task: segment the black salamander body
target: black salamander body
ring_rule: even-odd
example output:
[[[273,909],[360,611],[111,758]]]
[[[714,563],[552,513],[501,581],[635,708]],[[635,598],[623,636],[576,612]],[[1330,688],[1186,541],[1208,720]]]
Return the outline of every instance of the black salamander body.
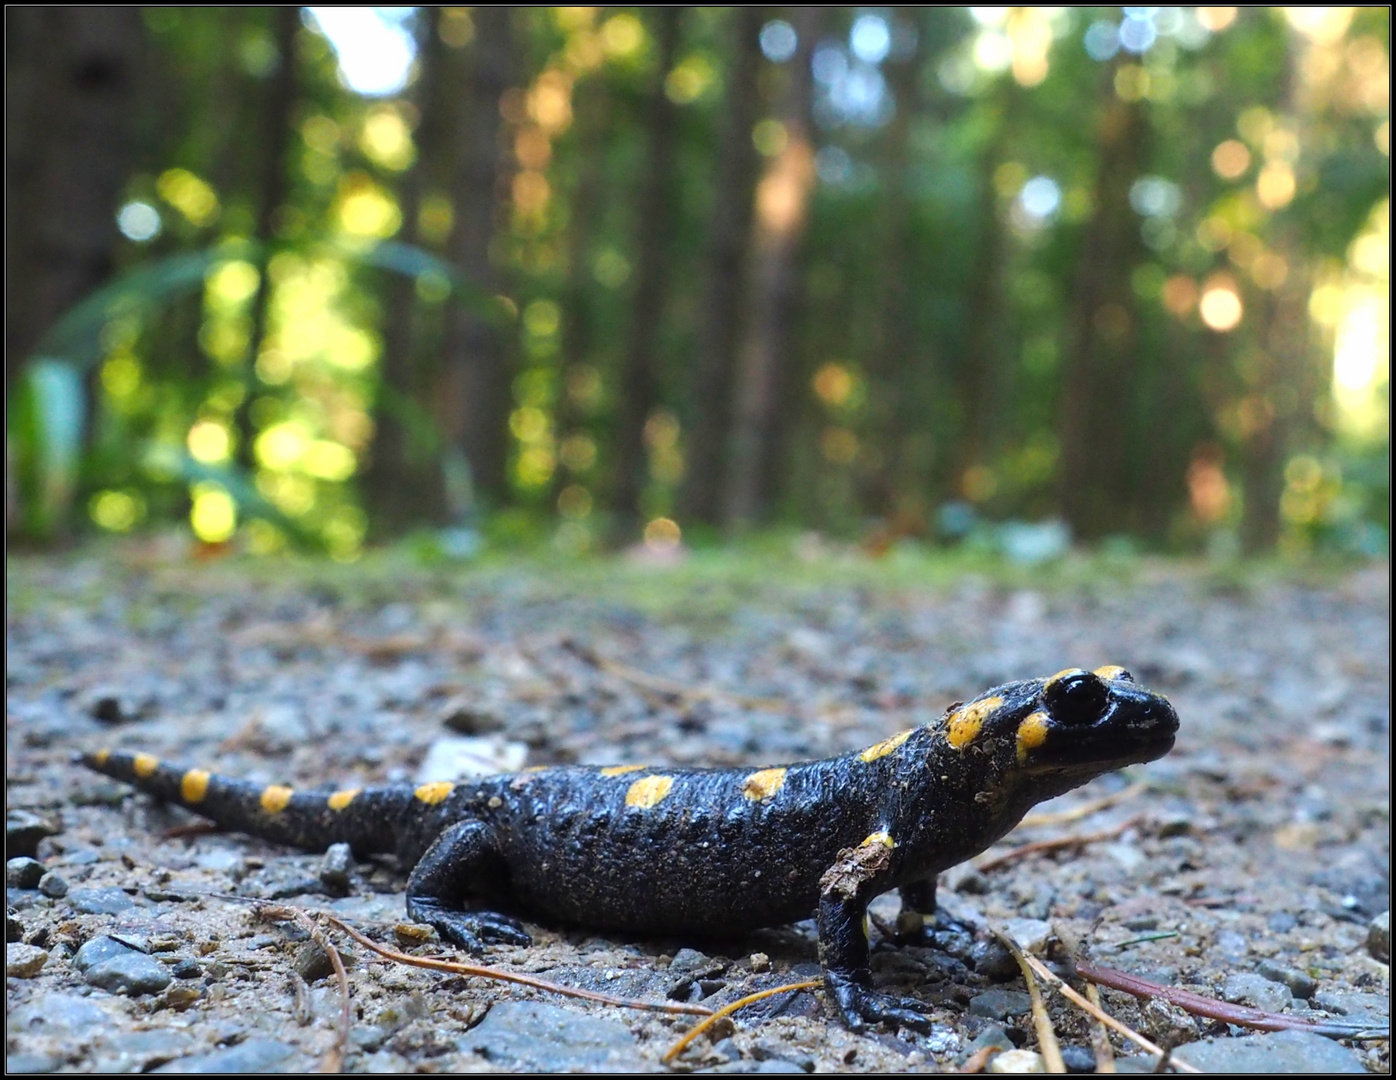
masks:
[[[904,731],[865,750],[828,759],[763,769],[684,769],[641,766],[551,767],[475,780],[315,792],[253,785],[202,771],[169,767],[150,755],[103,751],[82,756],[89,767],[195,811],[226,827],[312,851],[345,841],[359,854],[394,853],[410,871],[406,900],[409,917],[436,927],[445,939],[477,953],[487,941],[526,945],[531,940],[515,920],[489,909],[492,904],[562,923],[643,935],[731,936],[816,915],[826,985],[850,1029],[881,1021],[925,1027],[917,1002],[873,992],[864,917],[869,900],[899,886],[905,915],[933,910],[936,874],[980,852],[1013,828],[1032,806],[1115,768],[1159,758],[1172,747],[1179,720],[1167,699],[1141,688],[1123,668],[1107,667],[998,686],[925,726]]]

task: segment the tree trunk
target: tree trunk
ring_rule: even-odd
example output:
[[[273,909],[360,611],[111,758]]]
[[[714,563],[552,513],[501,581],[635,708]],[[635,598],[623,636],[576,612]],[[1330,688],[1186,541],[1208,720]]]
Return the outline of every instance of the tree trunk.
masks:
[[[658,67],[646,102],[644,127],[649,152],[642,176],[637,225],[639,243],[629,336],[619,382],[615,464],[616,482],[613,504],[622,531],[634,532],[642,518],[641,499],[648,475],[643,429],[658,400],[658,370],[657,345],[661,311],[669,292],[670,270],[668,260],[674,219],[672,201],[674,186],[677,109],[665,93],[666,76],[673,67],[678,49],[683,8],[669,7],[655,10]]]
[[[457,156],[452,188],[455,218],[448,244],[449,258],[476,288],[488,294],[501,293],[503,281],[489,253],[511,172],[500,110],[500,100],[515,78],[515,44],[512,24],[513,9],[484,6],[472,10],[475,31],[468,77],[463,88],[459,124],[455,134]],[[508,419],[511,397],[507,349],[501,332],[457,303],[449,312],[443,349],[443,424],[447,438],[462,451],[469,465],[474,493],[493,506],[507,501]]]
[[[1121,516],[1121,500],[1130,489],[1129,423],[1138,338],[1138,323],[1130,281],[1131,270],[1140,257],[1142,244],[1135,215],[1129,203],[1129,187],[1142,172],[1149,130],[1146,115],[1139,104],[1122,102],[1110,91],[1099,126],[1100,155],[1094,198],[1095,211],[1082,239],[1072,309],[1068,316],[1070,338],[1059,413],[1061,455],[1060,500],[1066,518],[1076,537],[1090,541],[1127,527]],[[1105,69],[1103,86],[1112,86],[1113,67]]]
[[[751,137],[757,118],[761,56],[759,37],[764,12],[757,7],[739,7],[731,20],[730,74],[726,91],[726,116],[719,148],[718,177],[709,221],[702,304],[699,317],[697,358],[691,396],[693,410],[687,438],[685,476],[682,503],[684,516],[711,525],[719,524],[721,512],[721,480],[727,465],[726,445],[733,394],[732,381],[740,335],[745,273],[760,158]]]
[[[415,403],[422,393],[416,356],[417,281],[404,275],[390,277],[385,297],[384,342],[380,372],[381,387],[375,414],[375,432],[371,459],[365,475],[364,492],[375,534],[387,537],[431,515],[432,504],[440,504],[430,497],[426,463],[413,455],[410,434],[399,404]],[[430,165],[440,158],[442,134],[438,109],[438,85],[442,46],[438,33],[440,8],[427,6],[418,10],[418,76],[408,98],[418,108],[420,118],[415,136],[417,160],[400,179],[397,195],[403,223],[401,237],[404,243],[420,244],[419,215]]]
[[[782,416],[783,365],[787,367],[795,313],[800,298],[797,262],[814,181],[814,158],[810,114],[812,94],[811,60],[819,23],[819,8],[799,7],[789,12],[799,40],[774,112],[785,128],[786,145],[769,163],[757,188],[749,298],[734,388],[731,452],[724,490],[724,517],[729,525],[741,526],[765,514],[770,509],[763,497],[775,456]]]
[[[129,174],[132,120],[136,112],[144,37],[140,11],[132,7],[15,7],[6,10],[6,283],[6,398],[34,345],[62,313],[112,275],[119,235],[115,222],[116,201]]]
[[[250,409],[261,383],[254,367],[267,335],[271,284],[267,273],[270,260],[269,246],[274,237],[276,217],[288,194],[292,114],[296,103],[297,87],[295,37],[300,27],[300,9],[294,6],[272,8],[272,31],[279,62],[266,87],[260,114],[262,123],[254,144],[258,155],[256,170],[257,199],[253,238],[263,247],[258,263],[258,284],[252,300],[250,337],[246,357],[244,398],[233,414],[237,438],[236,460],[246,470],[255,467]]]

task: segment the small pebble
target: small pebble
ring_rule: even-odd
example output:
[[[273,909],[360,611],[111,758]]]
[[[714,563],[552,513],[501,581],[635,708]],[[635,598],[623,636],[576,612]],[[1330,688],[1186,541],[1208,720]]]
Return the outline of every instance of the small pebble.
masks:
[[[1391,943],[1389,909],[1381,913],[1371,920],[1368,927],[1367,946],[1369,954],[1374,958],[1384,963],[1390,963],[1391,955]]]
[[[31,978],[38,974],[47,962],[49,955],[47,951],[36,946],[19,943],[14,943],[6,945],[6,977]]]
[[[23,889],[35,889],[45,872],[42,864],[32,857],[23,857],[8,858],[6,865],[6,888]]]
[[[38,843],[43,838],[57,834],[59,830],[53,823],[29,811],[21,809],[12,809],[6,811],[6,853],[10,856],[24,856],[33,857],[36,853]]]
[[[972,1015],[994,1020],[1003,1020],[1010,1016],[1022,1014],[1029,1011],[1031,1007],[1031,997],[1025,992],[1000,989],[991,989],[972,998],[968,1006],[968,1011]]]
[[[995,938],[994,940],[975,942],[970,951],[970,957],[974,970],[979,974],[995,982],[1001,982],[1017,977],[1020,970],[1011,953]]]
[[[69,890],[69,886],[67,880],[55,871],[48,871],[38,880],[38,888],[40,892],[49,897],[56,899],[66,896]]]
[[[750,970],[754,973],[763,973],[770,970],[770,960],[768,955],[762,952],[757,952],[750,955],[748,963]]]
[[[1044,1062],[1040,1054],[1035,1051],[1018,1049],[1013,1049],[999,1054],[990,1061],[987,1072],[998,1074],[1029,1073],[1042,1073],[1046,1071]]]
[[[203,974],[203,968],[196,959],[185,957],[176,962],[171,971],[174,977],[180,979],[188,979],[197,978]]]
[[[294,1066],[300,1062],[300,1055],[294,1046],[261,1037],[253,1037],[230,1047],[221,1048],[207,1053],[176,1059],[156,1071],[166,1072],[207,1073],[265,1073],[275,1071],[299,1071]]]
[[[1039,954],[1043,951],[1052,932],[1051,924],[1045,920],[1022,918],[1014,918],[1006,921],[1004,928],[1007,935],[1024,951]]]
[[[1249,1005],[1270,1012],[1281,1012],[1292,1004],[1293,995],[1289,987],[1251,972],[1237,972],[1227,976],[1222,995],[1227,1001]]]
[[[88,969],[85,978],[89,984],[109,992],[135,996],[158,992],[165,989],[171,981],[171,975],[164,965],[144,954],[132,951],[113,957]]]
[[[1089,1048],[1077,1045],[1063,1045],[1060,1049],[1062,1059],[1068,1073],[1085,1074],[1094,1073],[1096,1068],[1096,1061],[1094,1052]]]
[[[1299,969],[1287,966],[1270,959],[1264,959],[1257,964],[1258,973],[1271,981],[1287,986],[1295,998],[1308,999],[1316,992],[1318,986],[1317,981],[1307,973]]]
[[[111,959],[137,951],[129,944],[107,935],[100,935],[89,940],[81,946],[73,957],[72,964],[78,971],[85,972],[94,967]]]
[[[294,961],[295,971],[308,983],[312,983],[329,975],[334,970],[328,953],[315,941],[307,941],[299,949]]]
[[[324,854],[319,872],[319,880],[331,896],[347,896],[351,886],[350,875],[354,862],[350,845],[346,843],[337,843],[330,846]]]
[[[66,898],[75,911],[87,914],[116,914],[131,909],[135,903],[119,888],[92,888],[90,889],[72,889]]]
[[[23,925],[14,912],[7,910],[6,923],[6,942],[9,943],[22,940],[24,933],[24,929]]]
[[[697,950],[685,947],[678,951],[671,962],[669,969],[672,974],[679,974],[696,975],[700,973],[705,974],[723,969],[724,965],[711,959]]]
[[[1353,1052],[1337,1042],[1309,1032],[1283,1031],[1233,1038],[1201,1040],[1175,1049],[1176,1059],[1208,1072],[1244,1072],[1266,1074],[1285,1072],[1319,1074],[1342,1072],[1365,1072],[1363,1065]]]

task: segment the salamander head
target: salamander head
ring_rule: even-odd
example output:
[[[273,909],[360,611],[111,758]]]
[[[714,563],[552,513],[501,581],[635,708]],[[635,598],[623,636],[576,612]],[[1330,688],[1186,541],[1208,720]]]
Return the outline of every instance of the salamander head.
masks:
[[[1154,760],[1172,749],[1178,727],[1177,713],[1165,698],[1138,685],[1125,669],[1111,665],[1091,671],[1072,667],[1047,678],[1003,685],[956,709],[946,719],[946,737],[951,746],[968,751],[973,747],[994,757],[1006,774],[1042,781],[1064,790],[1097,775],[1128,765]]]

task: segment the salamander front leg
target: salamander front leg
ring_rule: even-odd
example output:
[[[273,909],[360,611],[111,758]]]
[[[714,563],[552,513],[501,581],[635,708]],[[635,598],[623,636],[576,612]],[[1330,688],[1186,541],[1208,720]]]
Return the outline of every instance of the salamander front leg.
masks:
[[[498,873],[497,859],[487,828],[479,821],[462,821],[449,827],[441,833],[413,868],[407,884],[406,908],[409,919],[435,927],[445,940],[476,954],[483,951],[485,941],[525,946],[531,944],[531,938],[517,921],[496,912],[466,910],[460,906],[461,900],[493,872]]]
[[[915,999],[880,994],[872,989],[866,916],[868,900],[879,891],[875,882],[889,864],[891,842],[884,832],[870,836],[860,847],[844,849],[822,879],[817,918],[820,954],[827,992],[837,1006],[847,1028],[860,1033],[870,1023],[901,1025],[920,1031],[930,1031],[931,1021],[920,1012],[928,1006]]]

